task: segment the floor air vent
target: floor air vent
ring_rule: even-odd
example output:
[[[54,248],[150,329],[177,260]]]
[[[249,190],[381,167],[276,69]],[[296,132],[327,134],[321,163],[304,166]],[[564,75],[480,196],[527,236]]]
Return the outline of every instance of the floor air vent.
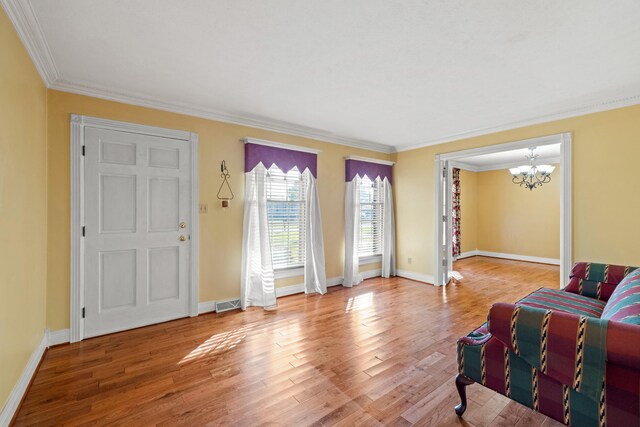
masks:
[[[239,299],[235,299],[233,300],[221,301],[217,301],[216,304],[216,312],[219,312],[218,313],[236,309],[238,309],[241,307]]]

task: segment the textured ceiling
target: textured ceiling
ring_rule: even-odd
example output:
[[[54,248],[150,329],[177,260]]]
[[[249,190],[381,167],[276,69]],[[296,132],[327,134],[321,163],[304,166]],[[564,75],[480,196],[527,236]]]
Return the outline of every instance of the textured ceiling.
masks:
[[[214,1],[126,0],[23,0],[32,9],[56,71],[51,87],[136,102],[254,125],[362,145],[375,142],[400,150],[531,122],[632,103],[640,102],[640,1],[548,0],[524,2],[505,1],[327,0],[218,0]]]

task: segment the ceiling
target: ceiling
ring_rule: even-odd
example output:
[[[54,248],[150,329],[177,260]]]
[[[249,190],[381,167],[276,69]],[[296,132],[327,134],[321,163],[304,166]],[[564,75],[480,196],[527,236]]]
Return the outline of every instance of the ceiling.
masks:
[[[528,164],[528,159],[524,156],[530,154],[529,148],[522,148],[495,153],[472,156],[457,159],[453,162],[453,166],[477,172],[490,170],[507,169],[511,167]],[[560,163],[561,149],[561,143],[553,144],[535,147],[534,154],[539,156],[536,160],[536,164],[556,164]]]
[[[640,1],[634,0],[607,2],[596,0],[483,1],[353,0],[215,0],[110,0],[0,0],[49,87],[115,100],[383,151],[399,151],[528,124],[640,103]]]

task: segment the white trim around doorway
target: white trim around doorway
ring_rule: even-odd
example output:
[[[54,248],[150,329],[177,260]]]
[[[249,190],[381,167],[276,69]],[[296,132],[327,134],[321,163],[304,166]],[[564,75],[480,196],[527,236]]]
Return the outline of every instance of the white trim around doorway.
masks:
[[[198,134],[190,132],[129,123],[86,116],[70,114],[70,177],[71,203],[70,234],[71,243],[70,258],[70,325],[69,342],[80,342],[84,337],[84,328],[82,316],[82,308],[84,304],[84,270],[82,229],[84,216],[84,162],[83,151],[85,132],[87,127],[141,134],[185,141],[191,144],[191,180],[192,184],[191,201],[191,238],[189,315],[198,316],[198,229]]]
[[[435,214],[434,229],[435,242],[434,249],[434,285],[444,285],[441,279],[443,275],[443,256],[441,248],[443,236],[442,225],[440,220],[443,214],[442,210],[442,162],[454,162],[462,158],[484,154],[489,154],[516,149],[556,144],[560,144],[561,148],[560,163],[560,258],[560,288],[564,287],[567,281],[572,264],[572,132],[566,132],[557,134],[522,140],[454,152],[439,154],[435,156],[435,204],[434,208]]]

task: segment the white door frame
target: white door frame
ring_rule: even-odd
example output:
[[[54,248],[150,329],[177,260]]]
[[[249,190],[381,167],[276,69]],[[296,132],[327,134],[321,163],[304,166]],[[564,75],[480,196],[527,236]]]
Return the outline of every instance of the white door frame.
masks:
[[[434,171],[436,186],[439,186],[435,194],[435,233],[436,243],[434,247],[437,263],[434,275],[434,285],[439,286],[444,285],[448,282],[448,278],[443,281],[440,279],[444,278],[445,272],[452,271],[452,257],[442,258],[443,250],[450,253],[452,246],[452,235],[451,231],[452,213],[452,198],[450,193],[446,194],[442,194],[442,188],[445,179],[447,182],[447,188],[451,189],[452,177],[452,168],[449,161],[446,176],[443,166],[444,159],[439,158],[436,154]],[[442,229],[443,217],[446,215],[447,230]],[[446,238],[446,244],[443,245],[443,238]],[[445,203],[447,207],[443,210]],[[446,235],[442,235],[446,230]]]
[[[434,253],[434,285],[439,286],[444,285],[441,280],[445,266],[443,265],[442,242],[442,216],[446,213],[442,211],[443,200],[442,189],[442,166],[441,162],[445,161],[449,162],[471,156],[495,153],[510,150],[556,144],[561,144],[560,171],[560,288],[564,287],[567,281],[572,264],[572,132],[557,134],[516,141],[454,152],[439,154],[435,156],[435,209],[434,234],[435,238]],[[452,254],[447,254],[449,260]]]
[[[70,224],[71,228],[70,303],[70,342],[78,342],[84,338],[84,323],[82,315],[84,304],[84,245],[82,233],[82,228],[84,224],[84,159],[83,152],[86,127],[140,134],[173,139],[183,141],[191,145],[191,179],[192,185],[190,222],[191,226],[190,253],[189,313],[192,317],[198,314],[198,214],[198,134],[185,131],[174,130],[72,114],[70,118],[70,139],[71,167],[70,174],[71,196],[71,213]]]

